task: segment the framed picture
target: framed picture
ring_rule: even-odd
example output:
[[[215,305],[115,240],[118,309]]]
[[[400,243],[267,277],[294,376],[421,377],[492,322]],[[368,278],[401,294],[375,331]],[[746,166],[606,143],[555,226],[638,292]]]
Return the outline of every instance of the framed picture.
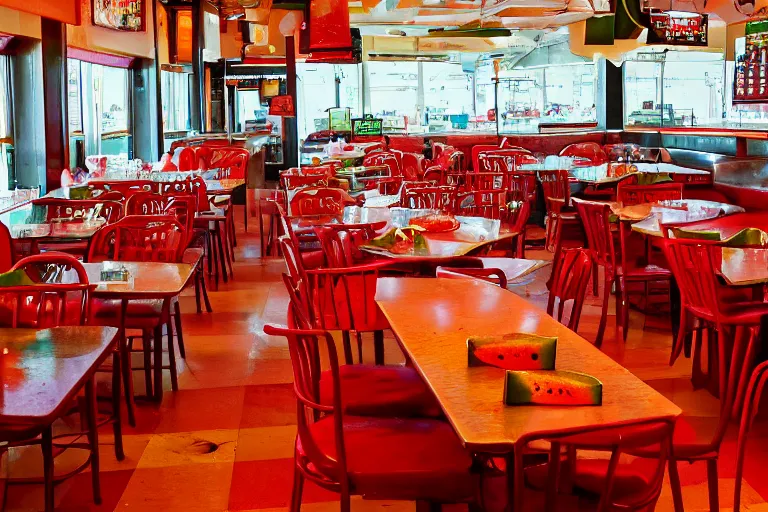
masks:
[[[134,32],[146,31],[146,0],[91,0],[92,20],[93,25],[121,31]]]

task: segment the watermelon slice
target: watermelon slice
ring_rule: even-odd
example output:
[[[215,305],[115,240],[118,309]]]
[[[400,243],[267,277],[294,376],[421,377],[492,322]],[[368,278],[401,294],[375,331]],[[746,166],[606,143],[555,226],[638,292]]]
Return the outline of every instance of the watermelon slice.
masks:
[[[508,405],[536,404],[543,405],[602,405],[602,383],[592,376],[578,372],[566,371],[506,371],[504,402]]]
[[[557,337],[544,337],[532,334],[520,333],[509,333],[501,336],[487,337],[471,337],[467,339],[468,355],[468,367],[490,365],[509,370],[554,370],[555,366]]]

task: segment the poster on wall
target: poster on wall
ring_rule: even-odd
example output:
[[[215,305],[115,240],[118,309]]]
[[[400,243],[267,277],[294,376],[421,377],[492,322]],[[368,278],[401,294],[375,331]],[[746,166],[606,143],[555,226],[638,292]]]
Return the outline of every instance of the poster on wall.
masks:
[[[121,31],[135,32],[144,31],[146,24],[146,5],[144,0],[92,0],[92,19],[93,25]]]
[[[768,103],[768,21],[746,22],[745,29],[745,38],[736,40],[736,56],[733,96],[733,103]]]

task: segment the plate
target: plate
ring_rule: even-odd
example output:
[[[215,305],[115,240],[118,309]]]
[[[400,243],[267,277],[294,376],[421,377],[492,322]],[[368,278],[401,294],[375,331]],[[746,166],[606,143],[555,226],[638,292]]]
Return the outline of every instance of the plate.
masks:
[[[434,233],[443,233],[455,231],[460,228],[460,223],[456,218],[451,215],[436,214],[410,218],[409,224],[421,227],[427,232]]]

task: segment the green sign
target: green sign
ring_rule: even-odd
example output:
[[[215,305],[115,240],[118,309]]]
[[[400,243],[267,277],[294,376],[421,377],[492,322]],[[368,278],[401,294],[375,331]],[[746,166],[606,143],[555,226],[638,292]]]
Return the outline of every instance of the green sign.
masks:
[[[383,132],[383,119],[365,118],[363,119],[352,119],[352,136],[381,136]]]
[[[335,131],[351,131],[350,118],[351,116],[349,108],[328,108],[329,116],[329,129]]]

